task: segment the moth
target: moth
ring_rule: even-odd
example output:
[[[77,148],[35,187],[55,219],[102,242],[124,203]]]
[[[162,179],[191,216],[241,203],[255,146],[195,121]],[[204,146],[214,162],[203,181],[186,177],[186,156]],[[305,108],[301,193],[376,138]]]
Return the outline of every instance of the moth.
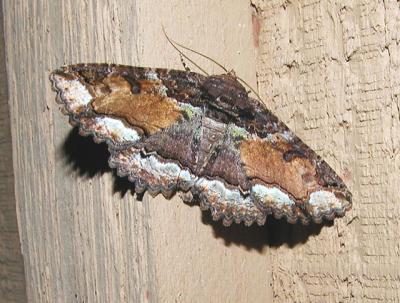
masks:
[[[186,201],[198,201],[202,210],[209,209],[214,220],[221,220],[227,227],[233,222],[249,225],[255,222],[260,225],[265,223],[267,216],[271,214],[277,218],[285,217],[290,224],[299,221],[305,224],[344,215],[351,207],[351,193],[341,179],[326,162],[304,143],[282,122],[259,101],[250,97],[248,93],[233,74],[205,76],[194,72],[175,70],[137,67],[109,64],[79,64],[62,67],[51,73],[50,79],[58,101],[71,124],[78,126],[81,135],[93,137],[95,142],[106,142],[110,151],[109,166],[117,170],[119,177],[127,176],[138,193],[146,191],[153,195],[161,193],[167,198],[180,191]]]

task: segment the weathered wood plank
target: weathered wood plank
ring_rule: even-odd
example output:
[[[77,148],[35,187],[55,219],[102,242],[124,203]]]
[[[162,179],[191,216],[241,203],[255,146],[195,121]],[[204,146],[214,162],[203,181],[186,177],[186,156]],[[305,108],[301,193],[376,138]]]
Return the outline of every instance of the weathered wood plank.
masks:
[[[399,90],[400,86],[398,33],[400,10],[397,1],[290,1],[253,1],[261,25],[258,69],[260,90],[269,107],[274,111],[342,175],[353,191],[353,209],[344,219],[336,220],[333,228],[324,228],[318,236],[311,238],[307,243],[289,249],[283,246],[271,252],[273,279],[272,289],[276,302],[400,302],[399,253],[400,210],[398,187],[400,180],[399,151],[400,122],[399,117]]]
[[[17,207],[14,186],[13,160],[9,108],[8,103],[7,84],[6,63],[3,24],[3,8],[0,6],[0,156],[0,255],[0,302],[26,302],[26,296],[24,267],[18,230],[17,215]]]
[[[49,1],[39,0],[35,1],[4,1],[8,82],[12,127],[14,166],[20,230],[26,273],[28,299],[32,302],[200,302],[265,301],[269,300],[270,264],[266,255],[265,228],[225,230],[219,224],[210,224],[208,214],[202,215],[198,207],[188,207],[177,198],[167,201],[162,198],[150,199],[146,195],[143,202],[138,202],[129,193],[122,195],[129,187],[122,181],[117,181],[106,165],[107,154],[103,146],[93,145],[89,138],[81,138],[67,125],[66,120],[58,111],[48,79],[49,72],[60,65],[79,62],[113,62],[134,65],[182,68],[179,57],[163,36],[161,29],[162,23],[172,37],[190,47],[206,53],[232,68],[251,83],[255,83],[255,60],[251,32],[251,9],[245,1],[95,1]],[[201,58],[195,60],[212,73],[217,71],[211,63]]]

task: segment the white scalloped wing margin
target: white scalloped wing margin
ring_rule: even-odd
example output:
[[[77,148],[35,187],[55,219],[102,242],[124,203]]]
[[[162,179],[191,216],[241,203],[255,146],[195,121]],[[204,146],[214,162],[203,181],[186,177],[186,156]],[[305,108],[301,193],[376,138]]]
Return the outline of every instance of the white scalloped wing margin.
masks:
[[[134,154],[134,160],[137,166],[141,167],[141,169],[145,170],[159,180],[160,184],[164,184],[166,180],[170,184],[183,182],[192,184],[195,178],[186,170],[182,170],[177,164],[173,163],[163,163],[158,160],[155,156],[151,156],[143,158],[140,154]],[[164,182],[161,181],[164,180]]]
[[[224,184],[220,181],[216,180],[210,180],[203,178],[199,178],[195,183],[195,187],[204,193],[209,200],[213,203],[239,204],[248,205],[249,203],[249,197],[244,199],[238,190],[233,190],[226,188]]]
[[[200,202],[203,209],[211,208],[214,219],[224,218],[224,224],[229,225],[234,220],[239,222],[246,219],[250,225],[255,219],[260,225],[265,223],[265,216],[254,204],[250,196],[244,198],[238,189],[228,189],[221,181],[215,180],[209,180],[205,178],[199,178],[193,175],[187,170],[183,169],[178,165],[174,163],[164,163],[159,161],[156,156],[150,155],[144,158],[137,152],[132,152],[132,154],[127,154],[123,152],[116,153],[111,157],[109,162],[111,167],[117,167],[120,175],[129,175],[132,181],[139,179],[147,184],[150,190],[161,191],[174,187],[178,190],[187,190],[191,189],[200,192],[202,198]],[[148,175],[139,176],[141,171],[146,171]],[[151,178],[147,177],[151,174]]]
[[[311,215],[315,217],[318,217],[326,213],[330,213],[333,210],[339,210],[343,208],[342,201],[337,198],[332,192],[326,191],[318,191],[310,194],[310,198],[308,203],[310,209],[308,210]]]
[[[52,78],[55,82],[56,88],[60,91],[62,100],[65,102],[68,107],[73,113],[77,114],[81,111],[83,107],[87,106],[93,98],[92,96],[85,86],[77,79],[69,80],[66,79],[60,75],[54,74]]]
[[[260,203],[263,207],[273,209],[277,209],[282,210],[285,214],[293,215],[293,210],[292,206],[296,204],[287,194],[283,192],[279,189],[275,187],[269,188],[259,184],[255,184],[251,190],[251,194],[254,200]]]
[[[191,187],[195,179],[187,170],[182,170],[176,163],[161,163],[156,157],[152,155],[143,158],[138,151],[129,150],[131,154],[128,154],[124,151],[113,154],[110,159],[109,163],[111,167],[118,168],[118,172],[122,175],[129,175],[130,179],[133,180],[141,179],[140,174],[141,171],[145,171],[152,176],[151,179],[146,179],[142,180],[152,189],[156,189],[156,187],[161,187],[158,189],[162,190],[161,186],[165,188],[178,184],[189,184],[185,187]]]
[[[237,219],[244,220],[249,220],[249,223],[256,221],[262,223],[267,213],[271,213],[283,215],[290,219],[298,219],[295,211],[295,202],[285,193],[278,188],[274,187],[267,187],[263,185],[257,184],[252,187],[249,196],[244,197],[238,189],[230,189],[226,187],[224,183],[218,180],[209,180],[205,178],[199,178],[191,174],[188,170],[182,169],[179,165],[170,162],[164,163],[159,161],[156,156],[150,155],[146,157],[142,157],[140,153],[124,154],[120,153],[113,155],[111,163],[111,167],[119,167],[120,171],[127,170],[127,173],[132,175],[132,179],[141,178],[135,174],[145,171],[152,176],[151,179],[146,179],[142,180],[152,189],[157,188],[162,191],[175,186],[177,190],[182,189],[181,183],[186,184],[185,190],[194,189],[200,192],[201,200],[201,205],[203,209],[211,208],[214,219],[224,218],[224,224],[229,225],[232,221]],[[309,200],[306,204],[306,208],[309,214],[315,218],[319,218],[323,216],[342,209],[343,207],[342,203],[332,192],[324,191],[318,191],[311,194]],[[261,206],[260,210],[255,204]]]
[[[95,125],[93,125],[94,131],[104,137],[111,137],[115,142],[122,143],[128,141],[134,142],[140,140],[139,134],[133,129],[125,126],[123,122],[117,119],[112,118],[108,117],[95,117]]]

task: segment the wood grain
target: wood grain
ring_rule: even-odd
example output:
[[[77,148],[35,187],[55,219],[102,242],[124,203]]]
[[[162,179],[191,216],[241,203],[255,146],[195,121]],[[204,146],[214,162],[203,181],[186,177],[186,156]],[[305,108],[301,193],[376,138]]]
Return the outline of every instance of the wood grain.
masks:
[[[343,220],[336,220],[332,227],[323,229],[317,237],[310,238],[307,243],[290,248],[282,247],[271,251],[272,291],[276,302],[400,302],[399,253],[400,209],[398,190],[400,180],[399,151],[400,122],[399,115],[399,101],[400,75],[398,34],[400,10],[397,1],[378,2],[369,0],[355,1],[261,1],[252,1],[256,11],[256,20],[260,26],[260,42],[258,66],[259,86],[267,105],[328,162],[345,180],[353,191],[353,209]]]
[[[192,48],[210,55],[236,72],[250,83],[255,83],[255,60],[251,32],[251,12],[249,4],[243,1],[111,1],[79,0],[53,1],[3,1],[10,113],[11,111],[15,183],[20,231],[25,268],[27,294],[30,302],[202,302],[269,301],[270,263],[266,254],[267,238],[266,228],[245,228],[241,226],[230,229],[223,228],[221,223],[211,223],[209,214],[202,214],[199,208],[186,205],[177,197],[169,201],[159,197],[152,199],[146,195],[140,203],[129,192],[129,184],[115,177],[106,165],[107,153],[104,146],[93,144],[90,138],[80,138],[67,123],[66,118],[59,113],[48,79],[49,72],[61,65],[82,62],[112,62],[131,65],[182,68],[178,54],[168,44],[160,29],[163,24],[171,37]],[[211,73],[223,73],[211,63],[203,58],[194,59]]]
[[[12,150],[10,121],[7,88],[6,59],[4,49],[3,12],[2,7],[0,7],[0,156],[0,255],[0,302],[26,302],[26,296],[24,267],[18,230],[17,213],[17,203],[15,195],[14,186],[13,157]]]

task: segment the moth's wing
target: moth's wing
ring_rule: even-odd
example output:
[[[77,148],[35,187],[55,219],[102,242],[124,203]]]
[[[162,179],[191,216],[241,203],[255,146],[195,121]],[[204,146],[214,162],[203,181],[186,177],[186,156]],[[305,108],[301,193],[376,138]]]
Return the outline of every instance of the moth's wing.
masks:
[[[194,177],[188,172],[183,172],[180,166],[174,163],[168,163],[168,158],[160,163],[157,156],[143,155],[143,150],[136,144],[157,133],[168,128],[182,119],[184,115],[189,113],[186,107],[181,108],[179,100],[183,102],[187,99],[192,99],[199,95],[199,87],[203,77],[198,74],[179,71],[104,64],[77,64],[63,67],[51,73],[50,78],[54,89],[57,93],[57,100],[62,106],[63,112],[69,115],[71,124],[78,125],[81,135],[92,135],[96,142],[107,141],[111,154],[109,161],[110,166],[116,168],[119,176],[127,176],[135,185],[135,190],[140,193],[147,189],[154,194],[161,191],[164,195],[169,196],[174,193],[178,181],[184,188]],[[180,142],[171,142],[171,146],[175,146]]]
[[[288,130],[286,126],[254,100],[240,93],[241,87],[219,81],[220,88],[210,85],[210,77],[206,78],[198,74],[179,71],[99,64],[67,66],[52,73],[51,80],[65,111],[70,117],[71,122],[79,125],[82,134],[92,134],[97,141],[105,140],[109,144],[111,152],[110,166],[116,167],[119,175],[126,175],[135,183],[136,191],[148,189],[154,194],[161,192],[167,196],[178,190],[190,193],[200,201],[203,209],[210,208],[215,219],[223,218],[225,225],[229,225],[232,221],[263,224],[267,214],[272,213],[278,217],[285,216],[289,222],[301,221],[306,224],[311,218],[318,222],[324,217],[332,218],[336,215],[341,215],[349,208],[351,196],[341,180],[318,156]]]
[[[240,158],[247,180],[246,184],[239,184],[251,193],[251,199],[254,204],[265,213],[272,213],[277,217],[285,216],[291,222],[295,222],[299,219],[305,224],[311,219],[319,223],[324,217],[330,219],[342,215],[351,208],[352,195],[340,177],[333,171],[331,167],[303,142],[281,121],[264,106],[260,101],[250,98],[245,88],[237,81],[236,77],[229,75],[209,76],[202,84],[202,102],[209,106],[208,115],[217,121],[224,123],[232,123],[240,129],[244,135],[242,141],[237,147],[240,152]],[[210,172],[213,167],[209,167]]]
[[[96,141],[106,141],[112,149],[129,146],[133,143],[163,128],[167,128],[171,124],[180,119],[181,115],[177,101],[167,96],[166,92],[173,93],[181,99],[189,98],[198,93],[195,89],[196,85],[191,85],[191,91],[182,88],[183,83],[177,83],[174,78],[188,81],[195,84],[202,80],[202,76],[198,74],[185,72],[107,64],[78,64],[63,67],[51,73],[50,78],[53,88],[57,93],[57,101],[62,105],[62,111],[69,115],[71,124],[79,126],[82,135],[93,135]],[[160,75],[169,75],[169,81],[164,81],[160,79]]]
[[[247,175],[252,184],[251,195],[255,204],[265,211],[274,213],[276,217],[284,216],[291,222],[295,222],[299,219],[304,223],[308,223],[311,219],[316,222],[321,222],[323,218],[332,219],[336,216],[343,216],[345,212],[351,208],[352,195],[342,180],[332,169],[329,165],[289,130],[283,133],[279,132],[263,137],[253,135],[251,139],[243,141],[240,147],[241,158]]]

